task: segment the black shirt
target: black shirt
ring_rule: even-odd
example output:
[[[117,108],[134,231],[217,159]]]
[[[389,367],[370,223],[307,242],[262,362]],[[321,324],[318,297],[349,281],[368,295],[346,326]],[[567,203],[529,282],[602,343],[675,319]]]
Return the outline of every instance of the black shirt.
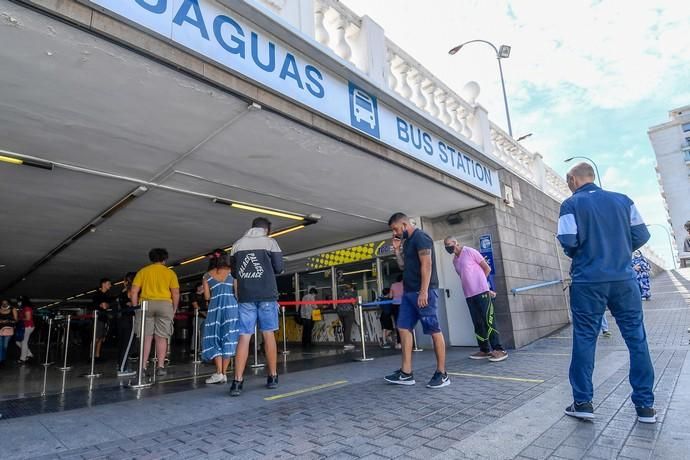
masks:
[[[208,306],[203,294],[199,294],[194,292],[190,295],[189,299],[190,307],[196,301],[199,306],[199,317],[206,318],[208,310]]]
[[[126,290],[120,293],[117,299],[117,316],[120,318],[126,318],[134,316],[135,313],[134,310],[129,310],[132,308],[130,299]]]
[[[413,233],[403,242],[403,257],[404,263],[403,280],[404,292],[419,292],[421,289],[421,264],[418,253],[420,250],[429,249],[431,252],[431,273],[429,289],[434,289],[438,288],[438,280],[433,241],[429,235],[419,229],[415,229]]]
[[[103,292],[99,289],[94,296],[92,302],[92,310],[98,310],[98,319],[101,321],[108,321],[107,313],[99,307],[103,303],[108,304],[108,309],[110,308],[113,301],[113,297],[109,292]]]

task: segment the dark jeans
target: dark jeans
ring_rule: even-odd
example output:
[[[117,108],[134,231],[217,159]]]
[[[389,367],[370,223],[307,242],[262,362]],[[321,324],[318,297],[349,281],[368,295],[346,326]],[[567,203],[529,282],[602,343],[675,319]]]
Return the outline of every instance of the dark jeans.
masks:
[[[118,318],[117,322],[118,338],[118,371],[123,372],[127,369],[128,365],[127,361],[134,346],[133,316],[126,316],[126,317]]]
[[[312,334],[314,325],[314,321],[310,319],[302,318],[302,348],[310,348],[312,345]]]
[[[570,289],[573,331],[573,348],[569,375],[575,402],[588,402],[593,400],[593,391],[592,376],[594,368],[596,345],[603,316],[607,305],[612,314],[629,350],[630,360],[629,380],[633,390],[631,399],[637,407],[653,407],[654,401],[653,387],[654,383],[654,371],[649,352],[643,318],[642,304],[639,287],[635,279],[624,281],[581,284],[573,283]]]
[[[489,292],[486,292],[466,299],[474,326],[475,334],[480,350],[487,353],[493,350],[503,350],[495,324],[495,316],[493,302]]]
[[[337,313],[343,328],[343,337],[344,335],[343,343],[347,345],[348,344],[352,344],[352,331],[355,317],[353,309],[348,311],[338,311]]]

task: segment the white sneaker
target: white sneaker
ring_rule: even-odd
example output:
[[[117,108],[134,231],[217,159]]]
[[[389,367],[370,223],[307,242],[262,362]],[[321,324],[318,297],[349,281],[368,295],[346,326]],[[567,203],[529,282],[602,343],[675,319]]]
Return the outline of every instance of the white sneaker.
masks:
[[[225,383],[227,380],[226,376],[222,374],[216,373],[215,373],[205,380],[206,385],[207,384],[214,384]]]

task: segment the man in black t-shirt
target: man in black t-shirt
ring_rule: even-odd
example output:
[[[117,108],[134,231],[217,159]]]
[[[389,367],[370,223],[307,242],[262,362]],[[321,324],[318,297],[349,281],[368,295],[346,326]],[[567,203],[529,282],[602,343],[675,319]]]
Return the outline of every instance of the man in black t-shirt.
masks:
[[[439,324],[437,312],[438,290],[438,280],[433,242],[430,236],[416,227],[404,213],[395,213],[389,220],[389,225],[393,232],[393,245],[398,263],[403,272],[403,296],[398,317],[397,324],[402,346],[402,368],[385,378],[386,382],[403,385],[415,385],[412,370],[412,333],[418,321],[422,324],[423,332],[432,337],[437,363],[437,369],[426,388],[441,388],[451,384],[445,368],[445,341]]]
[[[101,349],[107,335],[107,331],[108,315],[107,310],[109,310],[114,299],[110,292],[109,292],[112,286],[111,280],[104,278],[100,280],[99,288],[94,295],[92,302],[92,311],[98,311],[98,319],[96,327],[96,335],[95,356],[96,360],[100,360],[101,356]]]

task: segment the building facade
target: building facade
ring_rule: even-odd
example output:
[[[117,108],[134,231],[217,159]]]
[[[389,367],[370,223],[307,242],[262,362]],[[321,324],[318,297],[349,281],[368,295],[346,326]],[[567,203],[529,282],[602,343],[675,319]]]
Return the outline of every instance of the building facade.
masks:
[[[656,171],[670,226],[676,249],[683,264],[687,264],[690,258],[690,254],[684,253],[683,246],[687,233],[683,226],[690,218],[690,105],[668,111],[669,121],[659,125],[649,128],[648,135],[656,156],[657,163]]]

